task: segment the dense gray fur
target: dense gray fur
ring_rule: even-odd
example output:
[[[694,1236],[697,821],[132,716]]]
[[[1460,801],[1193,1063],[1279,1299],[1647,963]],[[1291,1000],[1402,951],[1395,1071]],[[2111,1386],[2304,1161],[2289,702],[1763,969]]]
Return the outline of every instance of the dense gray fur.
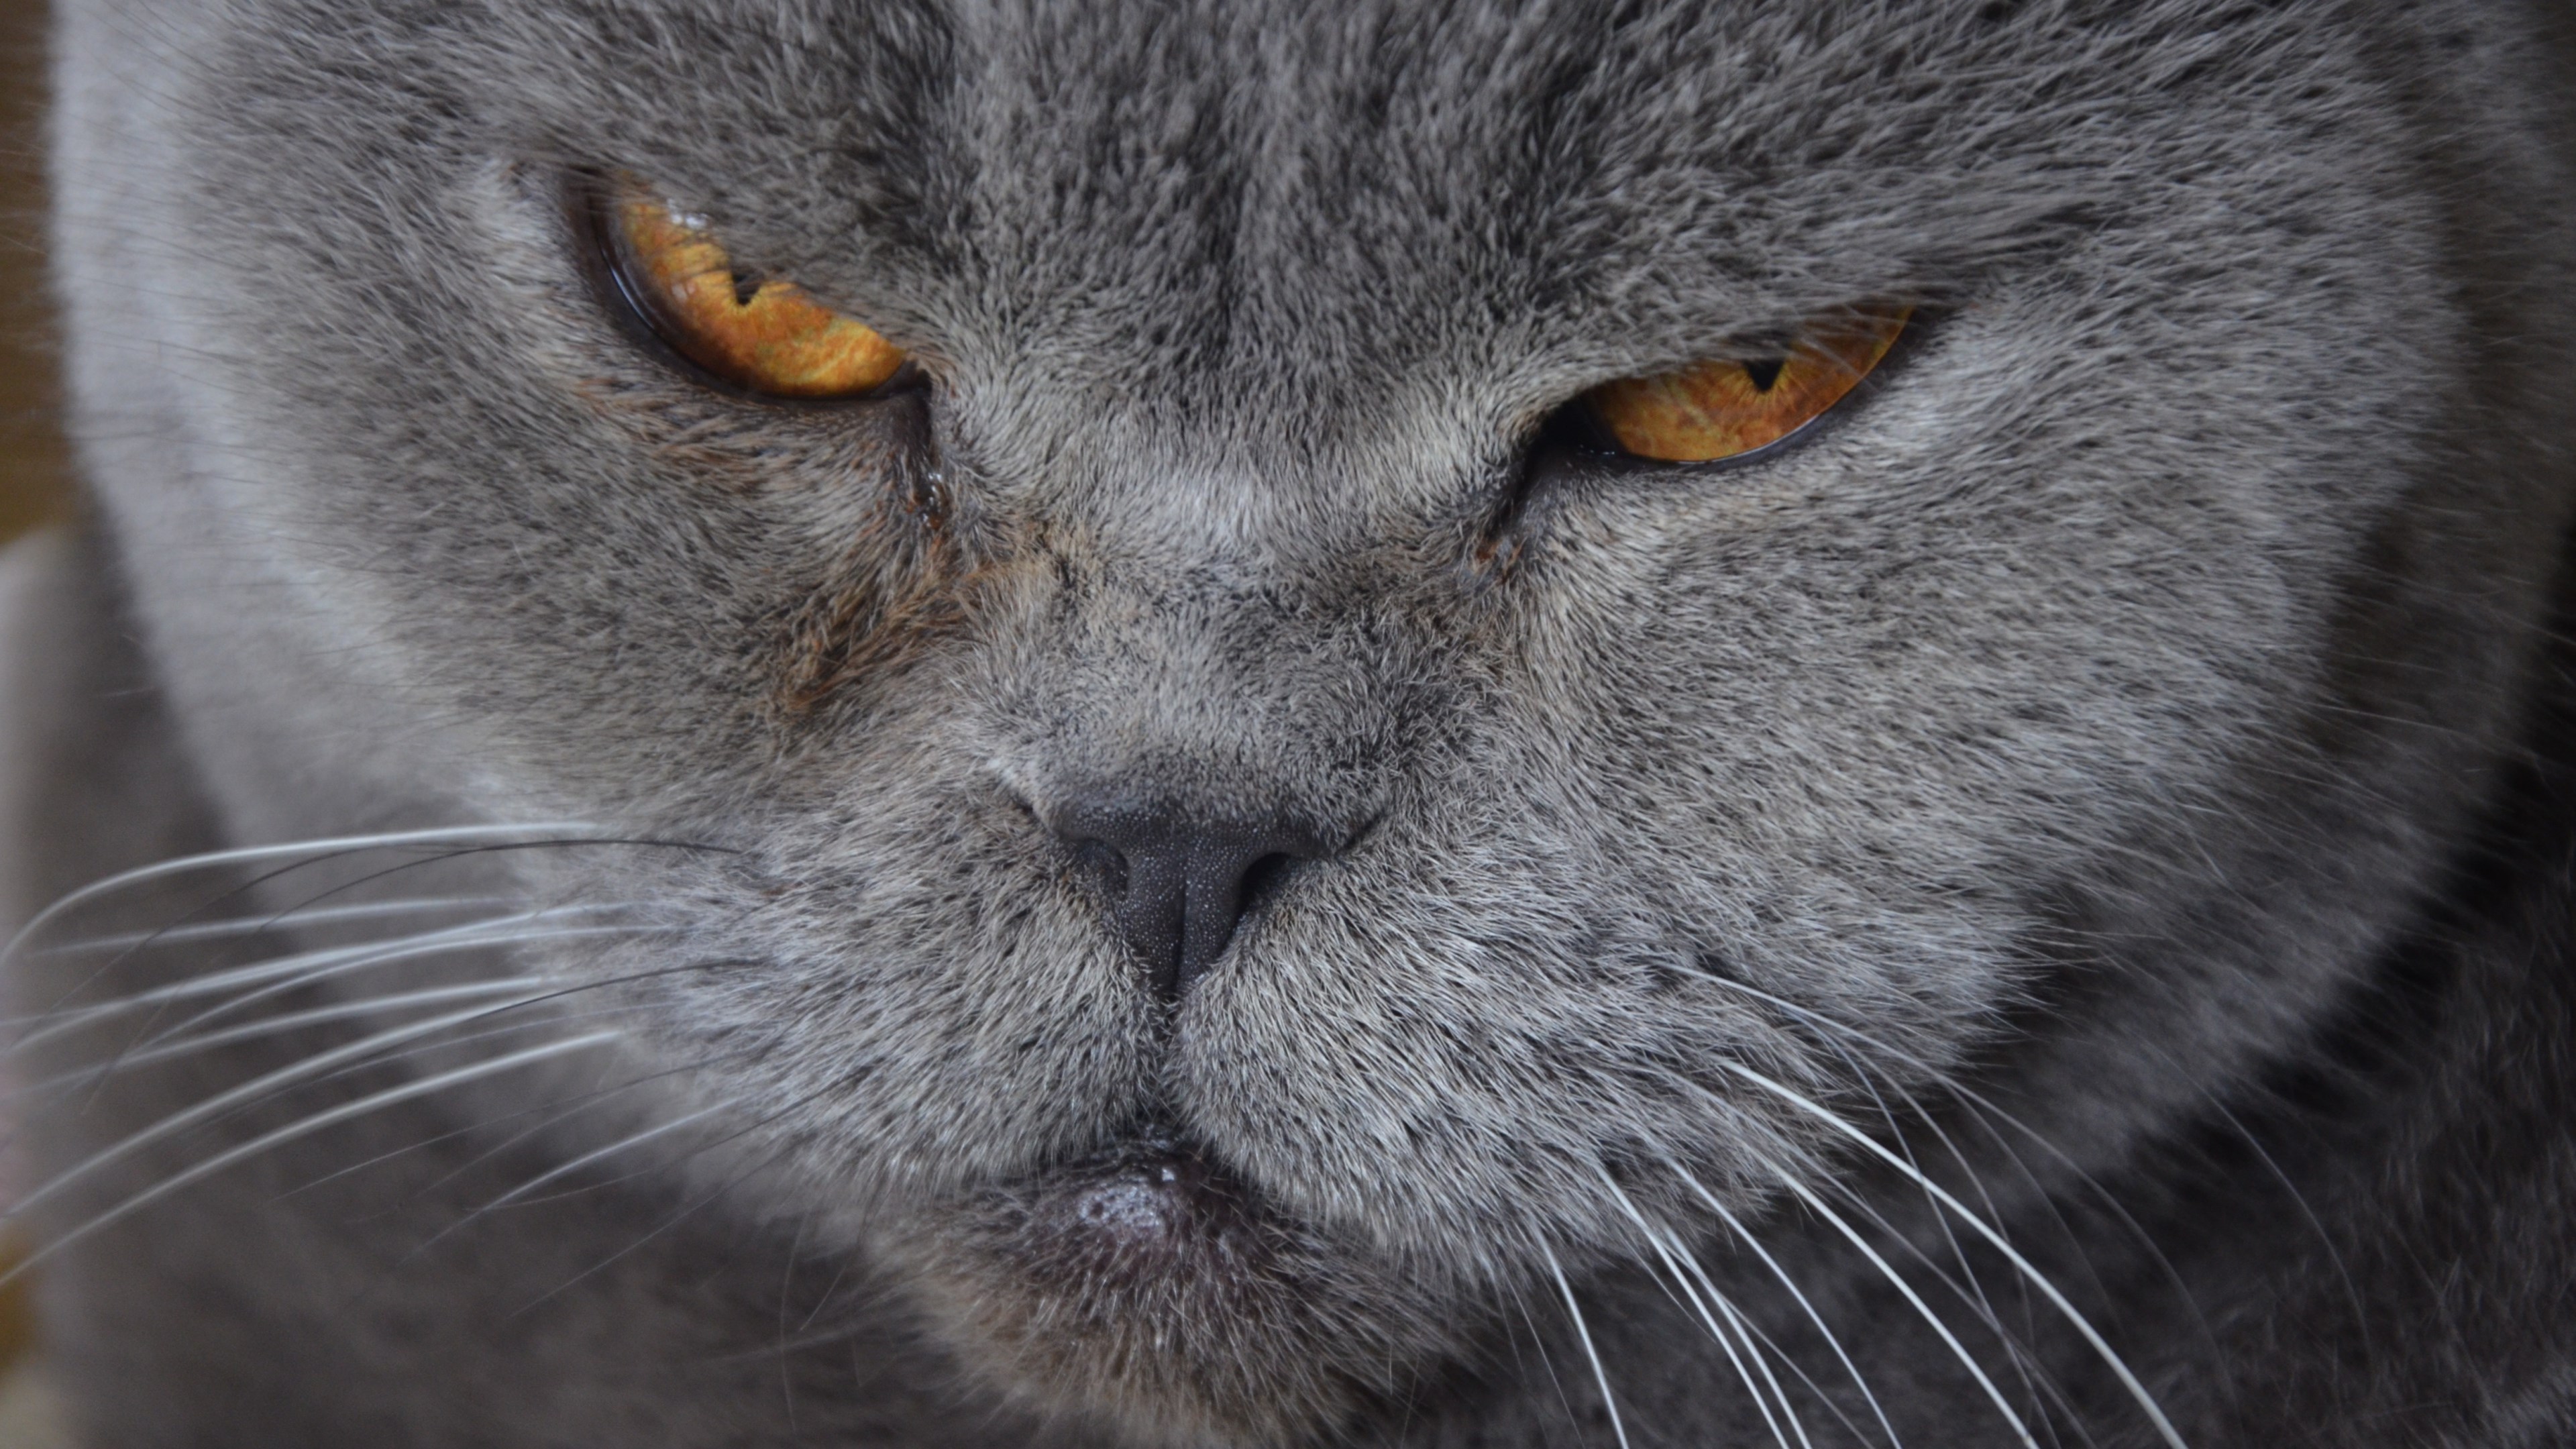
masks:
[[[404,863],[391,877],[183,873],[64,916],[11,964],[27,1012],[254,958],[39,946],[381,892],[643,905],[656,931],[430,959],[261,1001],[251,1016],[526,972],[568,991],[496,1037],[402,1055],[152,1142],[35,1204],[58,1365],[99,1445],[1407,1444],[2015,1443],[1998,1395],[2042,1443],[2157,1444],[2156,1421],[2066,1314],[1888,1159],[1917,1162],[2082,1311],[2188,1444],[2546,1444],[2576,1436],[2576,1076],[2549,620],[2576,465],[2576,238],[2567,21],[2555,3],[1075,3],[752,0],[72,0],[60,28],[56,246],[91,526],[10,563],[6,920],[101,875],[197,850],[458,824],[573,821],[615,839]],[[867,318],[925,362],[929,393],[841,409],[761,405],[693,382],[605,308],[568,196],[610,174],[644,176],[717,221],[738,256]],[[1843,308],[1895,300],[1927,318],[1881,378],[1802,443],[1733,468],[1612,467],[1532,443],[1568,397]],[[1046,821],[1102,789],[1180,810],[1300,819],[1354,843],[1295,869],[1176,1007],[1154,997]],[[1031,1229],[1055,1183],[1169,1137],[1241,1180],[1253,1259],[1102,1267]],[[198,1099],[420,1013],[388,1010],[22,1096],[37,1182]],[[223,1169],[93,1233],[89,1217],[264,1130],[560,1033],[618,1040],[364,1115]],[[1640,1227],[1695,1255],[1764,1344],[1740,1373]],[[31,1081],[151,1040],[119,1026],[22,1052]]]

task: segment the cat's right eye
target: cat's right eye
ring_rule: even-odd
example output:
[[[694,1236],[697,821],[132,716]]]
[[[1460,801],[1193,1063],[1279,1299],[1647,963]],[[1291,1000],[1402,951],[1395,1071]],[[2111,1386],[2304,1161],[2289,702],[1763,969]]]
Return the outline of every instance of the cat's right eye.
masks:
[[[861,398],[887,385],[905,365],[906,355],[871,327],[822,305],[792,282],[741,276],[706,221],[641,188],[623,187],[603,198],[596,220],[610,277],[639,320],[675,353],[726,384],[757,395],[811,401]]]

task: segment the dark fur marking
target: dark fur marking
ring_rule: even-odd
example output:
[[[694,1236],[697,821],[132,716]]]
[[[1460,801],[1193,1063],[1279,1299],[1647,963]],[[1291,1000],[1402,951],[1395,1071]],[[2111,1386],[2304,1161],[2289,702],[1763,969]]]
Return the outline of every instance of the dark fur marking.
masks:
[[[831,576],[786,618],[780,653],[779,683],[770,700],[777,714],[788,721],[802,720],[847,686],[905,665],[959,622],[963,555],[932,484],[925,480],[906,503],[888,499],[842,553]]]

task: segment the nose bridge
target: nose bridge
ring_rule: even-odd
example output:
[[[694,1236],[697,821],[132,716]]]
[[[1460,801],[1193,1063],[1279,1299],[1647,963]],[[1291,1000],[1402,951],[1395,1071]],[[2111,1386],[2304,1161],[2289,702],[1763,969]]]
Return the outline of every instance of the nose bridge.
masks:
[[[1150,425],[1122,416],[1073,425],[1071,438],[1058,439],[1030,501],[1038,510],[1075,524],[1106,564],[1136,589],[1171,600],[1221,607],[1229,593],[1249,589],[1277,598],[1297,589],[1311,594],[1331,582],[1319,576],[1366,534],[1378,490],[1365,486],[1363,463],[1271,416],[1265,402],[1246,399],[1240,404],[1247,430],[1264,435],[1260,441]]]
[[[1238,557],[1150,576],[1108,580],[1079,606],[1058,658],[1059,729],[1048,751],[1058,769],[1092,777],[1125,776],[1153,782],[1144,795],[1225,807],[1246,815],[1329,813],[1365,770],[1383,728],[1383,685],[1355,599]]]

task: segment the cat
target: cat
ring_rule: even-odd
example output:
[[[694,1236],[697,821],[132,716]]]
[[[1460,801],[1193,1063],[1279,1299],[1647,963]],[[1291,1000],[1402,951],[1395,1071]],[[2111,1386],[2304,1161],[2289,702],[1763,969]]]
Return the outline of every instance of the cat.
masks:
[[[57,31],[53,241],[86,512],[6,563],[5,881],[18,1189],[54,1375],[93,1445],[2332,1445],[2543,1445],[2576,1438],[2576,1033],[2563,542],[2576,485],[2576,20],[2545,3],[1673,3],[1004,4],[973,0],[68,0]]]

